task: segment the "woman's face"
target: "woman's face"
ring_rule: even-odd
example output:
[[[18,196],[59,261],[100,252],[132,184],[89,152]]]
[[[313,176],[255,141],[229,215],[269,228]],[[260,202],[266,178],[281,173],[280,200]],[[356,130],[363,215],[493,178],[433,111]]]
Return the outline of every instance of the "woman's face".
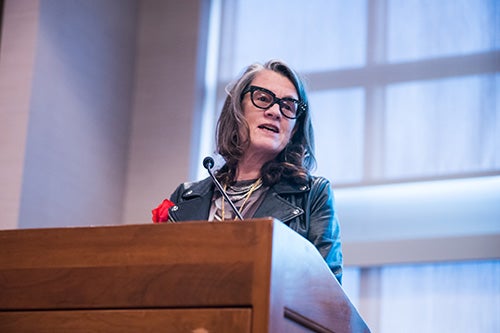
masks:
[[[245,155],[256,156],[267,161],[275,158],[285,147],[290,140],[296,121],[295,119],[288,119],[281,114],[278,102],[265,110],[256,107],[251,100],[251,93],[246,93],[242,101],[242,107],[244,115],[249,127],[250,139],[250,143]],[[273,92],[279,98],[289,98],[298,99],[298,94],[292,82],[288,79],[280,74],[270,70],[264,70],[256,74],[251,84],[253,86],[261,87]]]

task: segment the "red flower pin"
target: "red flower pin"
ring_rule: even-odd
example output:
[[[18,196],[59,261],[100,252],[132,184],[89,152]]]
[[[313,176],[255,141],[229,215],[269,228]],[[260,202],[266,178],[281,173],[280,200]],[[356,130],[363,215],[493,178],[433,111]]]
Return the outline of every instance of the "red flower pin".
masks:
[[[165,199],[158,207],[152,210],[152,219],[153,223],[158,223],[167,222],[168,220],[169,211],[170,210],[168,209],[176,205],[171,201],[167,199]]]

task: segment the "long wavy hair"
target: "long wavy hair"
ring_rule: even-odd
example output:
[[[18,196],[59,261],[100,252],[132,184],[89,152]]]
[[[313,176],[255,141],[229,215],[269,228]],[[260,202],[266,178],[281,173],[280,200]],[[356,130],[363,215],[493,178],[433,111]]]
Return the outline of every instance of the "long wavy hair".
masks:
[[[245,119],[242,106],[242,92],[250,86],[257,73],[266,70],[271,70],[289,79],[295,87],[300,101],[306,105],[305,109],[296,120],[293,135],[287,145],[274,159],[267,162],[263,165],[260,172],[264,185],[270,186],[284,179],[288,180],[297,184],[307,184],[311,171],[317,166],[314,154],[314,137],[305,87],[303,81],[295,71],[283,62],[278,60],[271,60],[264,64],[255,63],[246,68],[242,75],[226,88],[227,94],[216,128],[216,138],[217,152],[225,159],[225,164],[216,173],[217,178],[223,183],[230,184],[236,180],[236,173],[238,162],[245,152],[249,144],[249,126]]]

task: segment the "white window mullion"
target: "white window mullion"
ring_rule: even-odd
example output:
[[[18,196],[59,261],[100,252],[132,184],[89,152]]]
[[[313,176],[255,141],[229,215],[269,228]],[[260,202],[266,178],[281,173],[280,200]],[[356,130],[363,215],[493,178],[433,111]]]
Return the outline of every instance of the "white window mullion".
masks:
[[[368,183],[381,178],[384,174],[385,147],[384,140],[384,132],[385,86],[382,86],[374,80],[369,80],[365,86],[365,127],[364,162],[364,172],[363,181]],[[371,68],[374,68],[386,62],[386,0],[374,0],[369,2],[368,11],[366,62],[366,66],[369,73]]]

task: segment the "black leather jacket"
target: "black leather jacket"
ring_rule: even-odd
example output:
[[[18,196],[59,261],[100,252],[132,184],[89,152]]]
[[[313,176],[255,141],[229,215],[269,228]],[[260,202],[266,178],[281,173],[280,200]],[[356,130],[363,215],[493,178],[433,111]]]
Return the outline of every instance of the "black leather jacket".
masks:
[[[314,244],[321,254],[337,279],[341,284],[342,272],[342,255],[339,223],[334,208],[333,196],[329,181],[322,177],[311,177],[308,185],[295,185],[282,181],[269,188],[264,199],[254,214],[253,218],[273,217],[284,223]],[[215,187],[210,177],[197,182],[180,184],[169,199],[177,205],[169,209],[169,220],[178,221],[207,220],[210,209],[213,193]]]

